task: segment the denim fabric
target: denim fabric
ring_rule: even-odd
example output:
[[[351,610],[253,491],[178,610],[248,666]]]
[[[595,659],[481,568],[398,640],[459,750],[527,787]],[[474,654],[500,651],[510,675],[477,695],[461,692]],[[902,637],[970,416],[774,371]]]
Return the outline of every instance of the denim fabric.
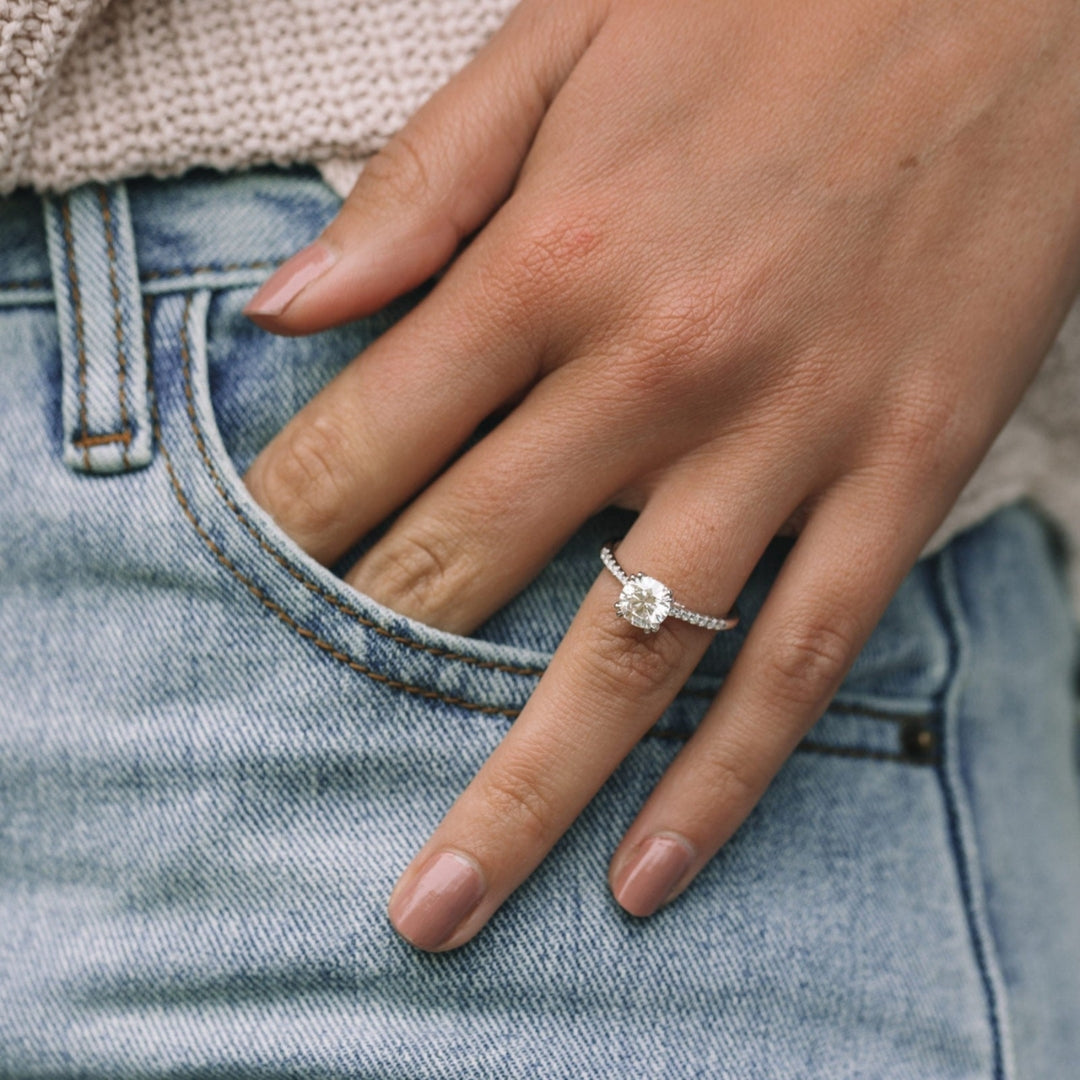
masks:
[[[147,177],[45,199],[21,188],[0,205],[0,1077],[624,1078],[644,1077],[1069,1080],[1080,1061],[1080,811],[1075,746],[1075,638],[1052,527],[1028,505],[1006,508],[913,569],[831,706],[734,838],[676,902],[643,921],[617,907],[605,882],[610,853],[723,680],[746,630],[718,636],[690,683],[534,874],[465,948],[437,956],[413,950],[388,925],[384,903],[398,875],[513,722],[596,574],[600,542],[627,529],[631,514],[609,510],[586,523],[533,584],[468,639],[444,633],[383,608],[307,557],[252,502],[238,476],[305,400],[416,300],[413,296],[370,319],[305,338],[276,338],[251,325],[240,310],[274,266],[314,237],[341,203],[312,167],[268,168],[227,175],[200,169],[168,182]],[[740,599],[749,626],[790,544],[774,541]]]

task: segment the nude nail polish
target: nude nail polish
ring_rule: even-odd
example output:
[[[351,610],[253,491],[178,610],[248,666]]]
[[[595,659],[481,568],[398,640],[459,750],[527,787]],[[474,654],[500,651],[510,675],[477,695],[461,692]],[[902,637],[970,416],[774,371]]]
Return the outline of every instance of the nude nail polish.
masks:
[[[669,836],[653,836],[641,844],[622,876],[615,891],[616,900],[631,914],[642,917],[651,915],[661,906],[688,868],[693,858],[693,853],[688,844]]]
[[[445,942],[463,920],[478,904],[484,893],[484,884],[476,867],[468,860],[451,852],[441,852],[430,859],[411,887],[390,905],[389,917],[398,932],[420,949],[433,950]]]
[[[259,289],[243,309],[245,315],[279,316],[302,290],[326,272],[337,260],[337,253],[321,241],[315,241],[285,261]]]

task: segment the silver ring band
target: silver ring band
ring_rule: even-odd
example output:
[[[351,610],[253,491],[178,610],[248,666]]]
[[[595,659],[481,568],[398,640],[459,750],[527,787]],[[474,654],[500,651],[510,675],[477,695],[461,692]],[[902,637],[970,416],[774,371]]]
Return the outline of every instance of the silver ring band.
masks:
[[[720,631],[735,628],[740,618],[735,606],[723,617],[709,616],[689,610],[674,599],[669,588],[653,578],[641,573],[627,574],[615,558],[614,552],[620,540],[616,539],[607,542],[601,549],[600,556],[604,564],[624,587],[614,607],[619,616],[648,633],[656,633],[666,618],[675,618],[709,630]]]

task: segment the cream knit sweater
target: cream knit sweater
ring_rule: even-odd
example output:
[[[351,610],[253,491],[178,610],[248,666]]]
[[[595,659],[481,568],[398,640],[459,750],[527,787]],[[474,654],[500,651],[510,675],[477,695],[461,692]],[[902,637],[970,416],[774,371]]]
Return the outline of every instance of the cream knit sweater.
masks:
[[[498,26],[516,0],[0,0],[0,196],[23,184],[41,191],[61,191],[90,179],[102,181],[143,174],[171,176],[197,164],[231,170],[262,163],[312,162],[341,197],[348,193],[365,160],[397,131],[424,99],[458,70]],[[1072,544],[1076,609],[1080,615],[1080,305],[1078,301],[1033,386],[926,550],[934,551],[953,535],[1016,497],[1030,496],[1063,527]]]

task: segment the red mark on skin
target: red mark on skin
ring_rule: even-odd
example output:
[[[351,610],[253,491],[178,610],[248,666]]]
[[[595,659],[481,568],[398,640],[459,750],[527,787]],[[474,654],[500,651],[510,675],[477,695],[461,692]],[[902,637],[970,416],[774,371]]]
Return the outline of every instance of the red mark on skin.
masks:
[[[595,227],[564,216],[537,219],[531,222],[521,238],[520,256],[523,268],[528,276],[536,281],[563,281],[568,270],[596,249],[600,242],[599,232]]]
[[[587,228],[579,228],[581,229],[572,230],[568,237],[569,243],[575,255],[585,254],[595,246],[597,239],[596,233],[592,230]]]

